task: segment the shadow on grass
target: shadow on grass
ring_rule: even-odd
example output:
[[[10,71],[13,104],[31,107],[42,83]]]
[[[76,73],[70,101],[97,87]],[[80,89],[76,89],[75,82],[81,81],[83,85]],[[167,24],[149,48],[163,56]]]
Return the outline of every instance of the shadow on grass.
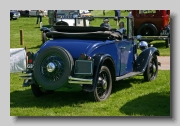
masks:
[[[170,92],[163,92],[161,93],[151,93],[137,98],[133,100],[128,102],[123,106],[120,108],[120,112],[124,113],[131,116],[135,115],[135,114],[147,116],[170,116]]]
[[[51,28],[51,25],[45,25],[41,26],[44,27]],[[40,28],[40,24],[39,24],[34,28]]]
[[[51,28],[51,25],[43,25],[43,27]]]
[[[10,106],[11,108],[22,107],[28,108],[35,107],[46,108],[57,107],[57,108],[65,106],[81,107],[81,104],[85,102],[90,102],[90,100],[87,96],[86,93],[82,92],[81,90],[77,91],[56,91],[53,93],[41,96],[42,97],[35,97],[32,93],[31,89],[28,89],[24,91],[15,91],[10,94]]]
[[[24,107],[28,108],[29,107],[41,107],[45,108],[56,107],[70,106],[75,107],[81,107],[82,104],[88,102],[93,102],[88,92],[83,92],[80,86],[72,87],[72,86],[70,87],[64,87],[59,90],[58,90],[51,94],[44,95],[40,97],[34,97],[34,96],[30,88],[31,87],[27,87],[27,90],[19,91],[15,91],[10,93],[10,107],[13,108],[20,107]],[[137,82],[141,83],[142,81],[142,79],[137,79],[133,78],[131,79],[123,80],[116,82],[113,83],[113,86],[112,93],[131,87],[131,83]]]
[[[144,77],[140,78],[135,78],[131,77],[133,78],[129,78],[122,80],[114,82],[112,86],[113,88],[112,89],[112,93],[114,93],[121,90],[125,89],[130,88],[132,83],[135,84],[143,84],[145,82],[143,78]],[[143,76],[141,75],[136,75],[138,76]]]

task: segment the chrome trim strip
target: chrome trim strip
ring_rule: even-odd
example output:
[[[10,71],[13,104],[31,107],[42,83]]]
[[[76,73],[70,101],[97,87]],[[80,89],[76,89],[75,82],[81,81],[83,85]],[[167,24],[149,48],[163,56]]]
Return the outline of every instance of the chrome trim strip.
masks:
[[[24,76],[19,76],[23,79],[32,79],[32,77]]]
[[[69,78],[68,83],[73,84],[92,84],[93,80],[94,79],[85,79],[79,78],[75,78],[71,76],[69,76],[68,80]]]

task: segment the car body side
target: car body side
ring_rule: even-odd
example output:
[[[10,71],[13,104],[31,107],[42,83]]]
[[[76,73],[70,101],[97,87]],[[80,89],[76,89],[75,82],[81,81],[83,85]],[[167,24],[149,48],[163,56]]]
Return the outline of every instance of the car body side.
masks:
[[[108,40],[104,41],[96,40],[85,40],[87,41],[81,40],[62,39],[59,39],[55,40],[50,40],[44,44],[42,48],[40,49],[39,53],[45,49],[54,45],[65,48],[72,56],[75,62],[79,57],[83,53],[91,57],[92,57],[99,54],[107,54],[112,58],[115,65],[116,72],[116,76],[119,76],[127,73],[132,71],[132,65],[128,63],[132,63],[133,61],[133,50],[132,42],[130,42],[126,40],[121,41],[117,41],[113,40],[113,41]],[[125,49],[121,49],[122,46],[126,48]],[[121,73],[120,71],[121,68]],[[70,45],[72,46],[69,46]]]

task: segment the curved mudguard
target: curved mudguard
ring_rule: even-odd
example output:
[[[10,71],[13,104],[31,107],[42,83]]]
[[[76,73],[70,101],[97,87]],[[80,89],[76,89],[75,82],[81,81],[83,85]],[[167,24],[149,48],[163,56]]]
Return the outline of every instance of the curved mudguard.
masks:
[[[158,48],[150,47],[146,49],[141,52],[136,61],[135,70],[135,71],[140,72],[144,72],[148,63],[150,56],[152,56],[154,54],[159,56],[160,54],[158,50],[156,49]]]
[[[93,85],[89,86],[89,88],[86,88],[85,91],[89,92],[93,92],[95,89],[97,85],[96,81],[97,82],[98,81],[98,77],[101,67],[106,60],[109,60],[112,64],[113,69],[114,67],[114,72],[115,70],[115,65],[110,55],[106,54],[102,55],[96,55],[92,57],[94,59],[94,63],[93,78]],[[115,73],[115,72],[111,74],[114,74],[115,76]]]
[[[46,33],[51,31],[50,28],[44,27],[43,27],[39,30]]]

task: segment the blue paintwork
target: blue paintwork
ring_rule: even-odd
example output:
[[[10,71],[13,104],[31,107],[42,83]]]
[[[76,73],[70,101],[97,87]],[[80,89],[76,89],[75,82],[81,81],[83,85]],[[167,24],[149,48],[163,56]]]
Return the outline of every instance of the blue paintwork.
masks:
[[[48,41],[40,48],[39,53],[46,48],[53,46],[59,46],[65,48],[72,56],[74,60],[78,59],[81,54],[84,53],[87,55],[92,57],[97,54],[109,54],[112,58],[115,64],[116,74],[116,76],[118,76],[126,74],[130,72],[132,72],[133,68],[132,61],[133,63],[133,43],[132,41],[122,40],[123,41],[108,40],[104,41],[100,40],[89,40],[71,39],[53,39],[55,40],[50,40]]]

